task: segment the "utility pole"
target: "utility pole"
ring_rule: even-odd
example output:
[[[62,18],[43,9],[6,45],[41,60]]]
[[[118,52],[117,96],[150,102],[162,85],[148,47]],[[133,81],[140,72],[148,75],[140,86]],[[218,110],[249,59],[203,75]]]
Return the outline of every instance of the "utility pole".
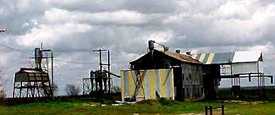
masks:
[[[54,61],[53,63],[54,59],[53,61],[54,57],[53,55],[54,55],[52,50],[50,49],[41,49],[42,52],[46,52],[51,55],[43,58],[49,59],[48,58],[52,59],[51,60],[50,62],[51,62],[50,66],[51,64],[51,85],[50,86],[52,87],[50,87],[52,91],[52,97],[54,97],[53,94],[54,84],[53,86],[54,82],[54,72],[53,74],[54,68],[53,69]],[[42,48],[42,43],[41,46]]]
[[[50,66],[51,64],[51,84],[53,90],[54,86],[54,84],[53,86],[54,82],[54,75],[53,70],[54,72],[53,68],[54,62],[53,63],[54,59],[53,61],[54,56],[53,55],[53,51],[49,49],[43,50],[43,42],[41,42],[40,47],[41,51],[44,52],[48,52],[50,55],[50,57],[49,56],[45,58],[49,58],[51,59],[50,63],[51,62]],[[47,67],[49,67],[48,65]]]
[[[108,66],[108,71],[110,71],[110,61],[109,57],[110,59],[110,54],[109,50],[99,49],[97,50],[93,50],[93,52],[98,52],[99,54],[99,62],[100,68],[99,68],[102,73],[103,70],[103,66]],[[103,52],[107,52],[107,65],[106,63],[102,63],[102,54]]]
[[[7,29],[2,29],[2,28],[0,28],[0,34],[1,32],[6,32],[7,31]],[[0,83],[0,85],[3,85]],[[2,87],[2,86],[1,86]]]
[[[93,52],[95,52],[99,53],[99,67],[100,65],[99,69],[101,70],[98,70],[102,73],[106,72],[106,70],[102,70],[104,69],[103,66],[104,66],[106,67],[107,65],[107,79],[108,85],[105,90],[108,89],[108,94],[112,93],[111,92],[111,84],[110,69],[111,69],[110,66],[110,51],[108,50],[103,49],[99,49],[97,50],[93,50]],[[107,53],[107,63],[106,63],[101,62],[103,61],[102,59],[102,55],[103,53]]]

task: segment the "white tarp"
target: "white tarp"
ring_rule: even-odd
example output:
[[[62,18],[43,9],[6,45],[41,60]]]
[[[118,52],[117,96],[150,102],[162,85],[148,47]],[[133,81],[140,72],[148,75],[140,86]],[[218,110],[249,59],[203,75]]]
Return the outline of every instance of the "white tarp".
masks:
[[[260,51],[236,51],[234,54],[234,55],[232,63],[247,62],[255,62],[259,61],[260,58],[262,54]]]

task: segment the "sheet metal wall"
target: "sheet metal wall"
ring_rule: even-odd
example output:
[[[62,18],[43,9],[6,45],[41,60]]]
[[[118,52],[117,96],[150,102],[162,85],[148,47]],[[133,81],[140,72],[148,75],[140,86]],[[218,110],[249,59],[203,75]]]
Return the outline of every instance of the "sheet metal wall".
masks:
[[[239,63],[235,64],[232,64],[232,72],[233,74],[248,73],[258,73],[258,64],[256,63]]]
[[[254,62],[240,63],[232,63],[234,64],[229,65],[223,65],[219,66],[221,67],[221,75],[230,75],[231,73],[231,65],[232,65],[232,74],[237,74],[252,73],[261,73],[265,72],[263,70],[263,62],[259,61],[258,62]]]
[[[183,81],[183,86],[185,94],[184,92],[184,98],[201,98],[203,95],[203,73],[202,66],[198,65],[182,64],[182,69],[184,78]]]
[[[162,98],[166,98],[174,100],[174,86],[173,69],[151,69],[149,70],[121,70],[121,86],[122,100],[124,101],[125,98],[131,98],[135,96],[135,92],[137,84],[137,79],[138,73],[139,73],[141,80],[142,86],[137,89],[137,93],[136,97],[140,99],[146,99],[144,100],[151,99],[157,99],[158,96]]]

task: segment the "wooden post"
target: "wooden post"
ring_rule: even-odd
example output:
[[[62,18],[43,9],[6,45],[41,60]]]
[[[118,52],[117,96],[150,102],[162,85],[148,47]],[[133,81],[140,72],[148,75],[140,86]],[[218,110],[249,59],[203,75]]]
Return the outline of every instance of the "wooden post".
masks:
[[[209,106],[210,111],[210,115],[212,115],[212,106]]]
[[[208,115],[208,106],[205,106],[205,115]]]
[[[221,114],[224,115],[224,105],[222,103],[221,108]]]

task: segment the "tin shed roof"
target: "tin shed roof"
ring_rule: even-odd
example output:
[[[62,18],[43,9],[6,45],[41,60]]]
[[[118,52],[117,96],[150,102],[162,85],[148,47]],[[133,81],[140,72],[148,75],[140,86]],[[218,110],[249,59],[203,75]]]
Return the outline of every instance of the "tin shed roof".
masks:
[[[184,54],[176,53],[168,51],[161,51],[154,49],[153,53],[154,52],[157,52],[165,55],[169,57],[177,60],[182,62],[189,63],[198,64],[202,64],[199,60],[195,59],[191,56]],[[150,52],[148,52],[148,53],[135,60],[130,62],[130,63],[134,63],[138,61],[139,60],[141,60],[144,56],[149,55]]]
[[[262,59],[262,53],[259,51],[239,51],[235,52],[233,60],[233,63],[246,62],[254,62],[261,61]]]
[[[234,53],[229,52],[227,53],[203,53],[195,55],[192,55],[192,57],[196,59],[205,64],[223,64],[232,62]]]
[[[194,63],[200,64],[201,62],[200,61],[196,59],[191,56],[184,54],[177,53],[166,51],[167,52],[159,51],[161,52],[168,56],[176,59],[183,62]]]
[[[236,63],[253,62],[262,61],[262,53],[258,51],[237,51],[235,52],[216,53],[205,53],[195,54],[191,56],[196,59],[205,64],[221,64]]]

